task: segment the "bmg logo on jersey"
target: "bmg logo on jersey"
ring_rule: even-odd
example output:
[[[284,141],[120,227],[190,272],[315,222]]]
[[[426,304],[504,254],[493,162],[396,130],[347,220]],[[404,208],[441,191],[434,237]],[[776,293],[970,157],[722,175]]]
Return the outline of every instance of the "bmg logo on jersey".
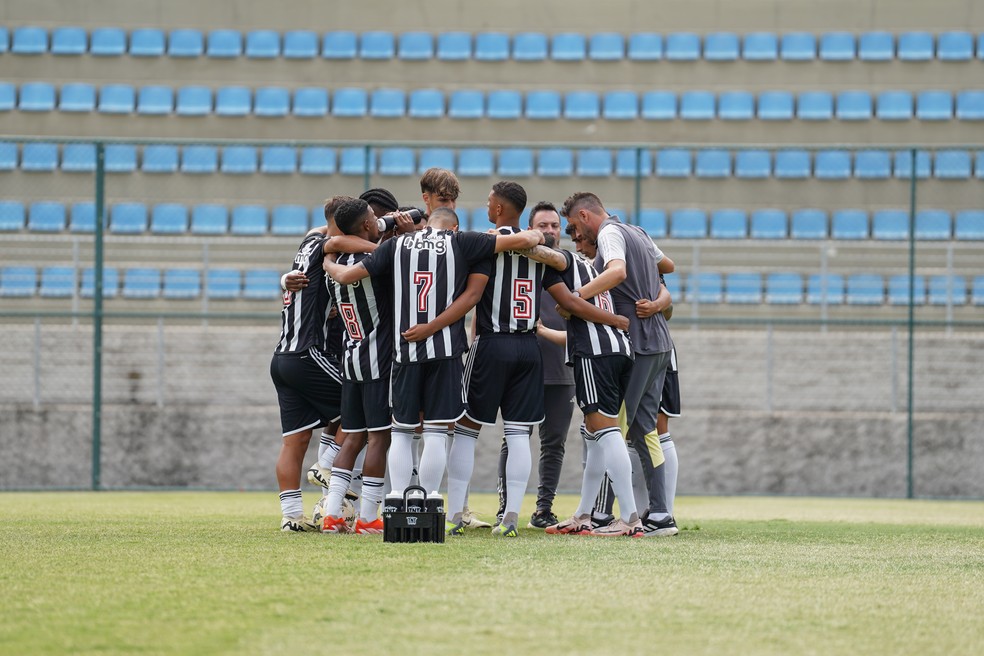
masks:
[[[431,239],[422,232],[418,232],[405,236],[403,242],[403,247],[407,250],[431,250],[440,256],[446,253],[448,244],[446,239],[442,236],[438,235],[438,239]]]

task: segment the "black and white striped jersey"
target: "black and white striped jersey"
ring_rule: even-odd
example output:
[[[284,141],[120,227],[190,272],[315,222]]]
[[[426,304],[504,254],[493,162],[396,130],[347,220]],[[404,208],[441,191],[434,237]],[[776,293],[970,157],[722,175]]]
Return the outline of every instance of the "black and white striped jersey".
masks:
[[[308,286],[296,292],[285,292],[283,296],[282,323],[281,337],[274,352],[281,353],[306,351],[313,348],[323,351],[327,348],[328,332],[327,317],[331,304],[331,297],[323,267],[325,234],[311,233],[304,238],[295,256],[292,269],[304,273],[309,281]]]
[[[350,285],[341,285],[331,280],[338,315],[345,327],[344,352],[342,358],[343,372],[346,380],[357,382],[371,381],[389,377],[392,363],[393,346],[392,335],[393,327],[392,282],[387,276],[365,278]],[[368,254],[339,254],[337,263],[344,265],[354,265],[367,258]]]
[[[534,331],[538,319],[545,266],[515,251],[503,251],[477,265],[472,272],[485,273],[490,277],[476,310],[477,322],[477,333],[481,335],[493,333],[525,333]],[[519,232],[517,228],[503,227],[498,229],[499,234],[507,235]]]
[[[419,342],[409,343],[401,335],[415,325],[429,322],[439,315],[464,291],[470,269],[475,264],[494,255],[495,235],[472,232],[456,232],[428,227],[421,231],[412,232],[386,241],[362,263],[371,276],[392,276],[393,288],[395,363],[404,364],[451,358],[459,355],[467,349],[467,344],[463,319]]]
[[[572,365],[575,356],[582,358],[615,355],[623,355],[634,359],[631,341],[628,333],[608,325],[594,323],[572,316],[567,325],[567,363]],[[566,270],[560,273],[560,277],[569,290],[576,291],[598,275],[593,266],[580,257],[561,249],[568,263]],[[610,293],[607,291],[587,300],[607,312],[614,313],[614,306]]]

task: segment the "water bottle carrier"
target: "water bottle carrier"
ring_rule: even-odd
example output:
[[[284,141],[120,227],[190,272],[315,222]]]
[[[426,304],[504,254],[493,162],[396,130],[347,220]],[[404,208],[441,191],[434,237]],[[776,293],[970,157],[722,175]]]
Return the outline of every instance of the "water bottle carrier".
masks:
[[[424,542],[445,543],[445,533],[444,529],[446,514],[442,512],[427,512],[427,493],[421,486],[411,485],[405,491],[403,497],[403,511],[384,510],[383,516],[384,530],[384,542],[405,543]],[[411,501],[410,492],[420,491],[419,505]],[[414,506],[418,506],[420,510],[405,510]]]

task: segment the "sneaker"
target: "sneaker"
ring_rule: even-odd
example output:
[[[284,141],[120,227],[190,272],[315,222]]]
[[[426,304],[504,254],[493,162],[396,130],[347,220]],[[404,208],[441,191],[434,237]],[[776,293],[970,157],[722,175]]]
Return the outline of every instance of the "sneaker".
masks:
[[[324,517],[321,529],[322,533],[351,533],[352,529],[346,521],[344,517],[336,517],[329,515]]]
[[[592,523],[589,515],[585,515],[580,517],[575,516],[546,528],[545,531],[548,534],[583,535],[589,534],[592,530]]]
[[[644,529],[641,521],[637,519],[633,523],[628,523],[621,519],[617,519],[608,525],[597,528],[590,532],[592,536],[602,536],[606,537],[611,536],[644,537]]]
[[[528,524],[528,528],[538,529],[543,530],[550,526],[558,524],[559,521],[556,515],[549,510],[538,510],[532,514],[531,518]]]
[[[614,522],[616,518],[612,514],[601,516],[596,516],[593,512],[590,518],[592,529],[594,529],[610,525]]]
[[[482,520],[470,509],[466,507],[464,510],[462,517],[462,523],[464,527],[471,530],[475,529],[492,528],[491,524]]]
[[[379,518],[367,523],[360,518],[356,520],[354,530],[355,534],[363,535],[366,534],[381,534],[384,530],[383,520]]]
[[[281,531],[288,532],[318,532],[319,527],[306,516],[302,515],[294,517],[282,516]]]
[[[460,536],[464,535],[465,530],[465,526],[463,522],[460,522],[456,524],[452,522],[446,521],[445,525],[445,529],[446,535],[451,536]]]
[[[643,525],[645,537],[660,537],[677,535],[679,531],[673,516],[669,516],[665,519],[660,521],[646,520]]]
[[[327,488],[329,487],[330,470],[322,470],[319,463],[315,462],[309,469],[307,472],[307,478],[310,484]]]
[[[505,524],[501,523],[491,530],[492,535],[498,537],[504,537],[513,538],[518,537],[518,532],[515,524]]]

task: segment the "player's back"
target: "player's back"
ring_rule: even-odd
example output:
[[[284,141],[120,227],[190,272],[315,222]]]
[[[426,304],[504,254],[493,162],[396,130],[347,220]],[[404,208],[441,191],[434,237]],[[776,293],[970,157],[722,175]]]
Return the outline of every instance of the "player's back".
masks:
[[[489,279],[476,310],[478,335],[534,332],[539,315],[544,265],[530,259],[521,253],[513,251],[503,251],[477,266],[474,271],[487,274]],[[505,235],[517,233],[520,229],[511,227],[499,227],[496,232]]]
[[[323,351],[327,350],[328,332],[327,326],[330,297],[322,264],[324,258],[323,247],[325,236],[317,231],[307,235],[302,242],[294,258],[292,270],[305,274],[309,281],[307,287],[295,292],[284,292],[281,322],[282,330],[275,352],[295,352],[306,351],[313,348]]]
[[[338,310],[338,315],[345,328],[343,363],[346,379],[354,381],[376,380],[388,375],[393,355],[393,319],[392,282],[387,276],[375,278],[366,278],[349,285],[342,285],[332,281],[333,294]],[[364,253],[339,255],[338,264],[355,265],[369,256]]]

